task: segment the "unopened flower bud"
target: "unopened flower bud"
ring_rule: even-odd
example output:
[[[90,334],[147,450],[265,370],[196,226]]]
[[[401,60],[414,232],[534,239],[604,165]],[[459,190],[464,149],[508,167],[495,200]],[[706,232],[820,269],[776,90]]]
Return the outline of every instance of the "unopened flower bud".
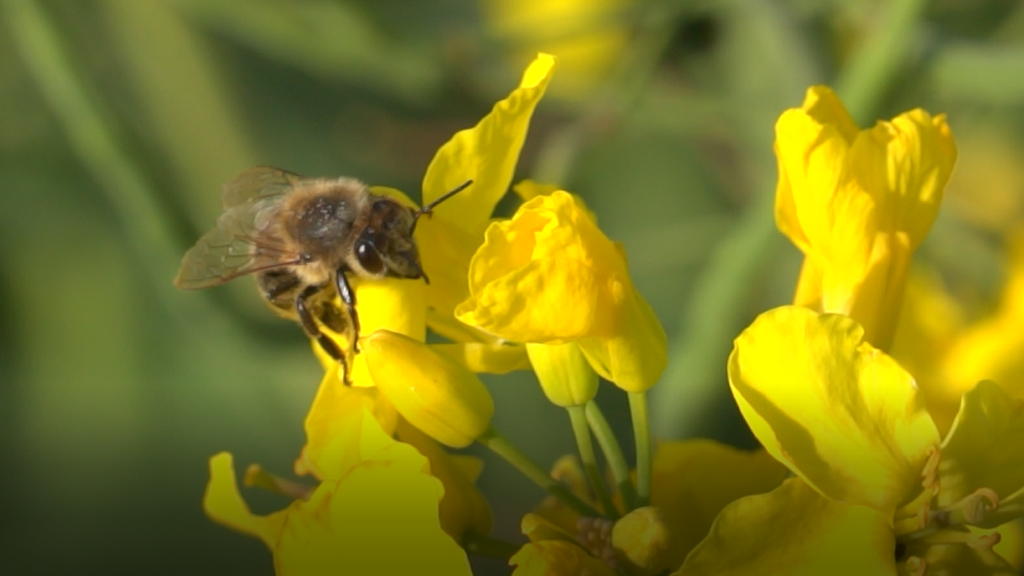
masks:
[[[439,442],[448,446],[458,448],[468,446],[487,429],[494,410],[493,402],[487,389],[476,375],[460,364],[436,353],[421,341],[393,332],[378,330],[364,340],[366,361],[373,382],[385,394],[401,415],[413,425]]]
[[[612,530],[612,545],[621,564],[629,574],[639,576],[652,576],[668,569],[669,567],[673,537],[660,509],[649,506],[635,509],[616,522]]]
[[[545,344],[527,343],[526,347],[529,358],[545,395],[554,404],[561,407],[581,406],[595,397],[598,387],[598,377],[575,342],[564,344]]]

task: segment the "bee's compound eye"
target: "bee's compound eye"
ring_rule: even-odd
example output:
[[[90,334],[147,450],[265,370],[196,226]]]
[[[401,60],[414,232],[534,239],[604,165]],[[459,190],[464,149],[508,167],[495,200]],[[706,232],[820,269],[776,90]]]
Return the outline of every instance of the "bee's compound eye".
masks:
[[[381,275],[384,271],[385,266],[383,261],[379,252],[372,242],[364,240],[357,242],[355,249],[357,259],[363,269],[368,273],[374,275]]]

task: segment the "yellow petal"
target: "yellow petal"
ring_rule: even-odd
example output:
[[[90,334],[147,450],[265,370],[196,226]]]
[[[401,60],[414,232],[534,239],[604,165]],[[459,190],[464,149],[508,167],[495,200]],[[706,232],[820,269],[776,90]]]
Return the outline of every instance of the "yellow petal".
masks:
[[[940,506],[949,506],[981,488],[990,488],[1003,500],[1024,487],[1024,402],[1011,398],[1000,386],[990,381],[983,381],[963,397],[959,413],[943,445],[939,473],[940,490],[938,500]],[[1003,522],[992,524],[994,517],[983,524],[992,527]]]
[[[434,351],[466,366],[470,371],[478,373],[503,374],[519,370],[529,370],[531,366],[524,346],[519,344],[500,342],[491,343],[477,342],[466,342],[462,343],[438,344],[430,345]]]
[[[511,220],[492,224],[486,232],[484,245],[475,253],[470,270],[470,298],[457,307],[456,315],[461,321],[512,341],[547,344],[560,344],[578,340],[587,359],[598,373],[626,390],[639,392],[653,385],[665,367],[667,342],[664,332],[646,301],[636,291],[629,277],[625,256],[620,247],[606,238],[576,199],[565,191],[556,191],[548,195],[539,196],[523,205]]]
[[[334,540],[339,549],[339,561],[332,573],[365,574],[432,574],[447,576],[471,573],[467,557],[455,541],[441,529],[438,508],[443,489],[439,481],[425,473],[426,460],[409,445],[394,443],[375,455],[373,460],[353,469],[337,487],[328,509]],[[321,572],[296,572],[308,574]]]
[[[489,392],[475,375],[459,363],[437,354],[421,341],[388,331],[378,331],[366,338],[364,355],[374,383],[379,387],[403,417],[416,427],[443,444],[453,447],[463,447],[473,442],[488,427],[494,408]]]
[[[305,422],[307,441],[296,467],[296,474],[313,473],[318,479],[338,479],[352,464],[345,461],[345,447],[351,442],[352,435],[361,431],[363,409],[368,410],[383,428],[387,435],[394,431],[397,421],[397,413],[388,400],[374,387],[350,387],[343,384],[334,372],[328,372],[321,383]]]
[[[415,573],[422,574],[469,574],[468,562],[464,553],[452,539],[441,530],[438,515],[438,502],[444,491],[439,481],[428,475],[428,461],[411,446],[393,441],[365,408],[351,418],[355,424],[349,427],[342,448],[332,453],[331,457],[346,462],[335,467],[345,469],[339,479],[323,481],[308,501],[296,501],[287,509],[285,526],[273,548],[278,575],[297,575],[336,573],[375,574]]]
[[[423,202],[429,203],[469,179],[473,180],[472,187],[450,199],[436,209],[433,219],[474,232],[482,232],[494,208],[509,188],[534,109],[540,100],[551,78],[555,65],[554,57],[540,53],[525,71],[519,86],[506,98],[496,103],[491,112],[473,128],[461,131],[439,149],[425,174],[423,184]]]
[[[430,305],[448,315],[458,302],[465,298],[467,292],[466,281],[470,258],[479,245],[494,208],[509,188],[534,109],[543,95],[553,72],[555,61],[552,56],[540,54],[527,69],[519,85],[507,98],[498,102],[489,113],[473,128],[461,131],[439,149],[425,174],[423,184],[423,202],[429,203],[468,180],[473,180],[472,186],[436,207],[433,217],[421,219],[417,227],[416,236],[421,252],[424,267],[431,279],[428,297]]]
[[[948,387],[947,398],[958,400],[961,395],[971,389],[978,380],[989,379],[996,381],[1015,398],[1024,398],[1024,356],[1020,352],[1024,347],[1024,292],[1024,231],[1017,231],[1009,241],[1009,260],[1006,280],[1001,294],[998,308],[994,313],[964,330],[947,354],[942,358],[941,369]]]
[[[831,92],[820,87],[809,92],[804,108],[786,111],[776,125],[776,151],[780,175],[776,196],[776,218],[779,228],[804,252],[806,259],[794,303],[821,311],[847,314],[863,324],[868,340],[882,349],[889,347],[902,300],[906,273],[910,257],[932,225],[956,157],[956,149],[943,115],[934,118],[921,110],[913,110],[887,122],[879,122],[873,129],[858,131]]]
[[[474,483],[482,462],[473,457],[449,454],[436,442],[428,436],[403,420],[399,425],[398,438],[414,447],[430,461],[430,474],[439,479],[444,487],[444,495],[440,503],[439,515],[441,527],[457,541],[461,541],[463,534],[470,529],[485,535],[491,531],[492,517],[488,503]],[[467,469],[464,459],[470,460],[472,470]]]
[[[265,516],[256,515],[252,513],[239,492],[231,454],[223,452],[211,457],[209,462],[210,478],[204,495],[203,506],[207,515],[217,522],[244,533],[258,537],[272,548],[277,541],[283,529],[285,520],[284,514],[279,512]]]
[[[579,341],[580,348],[599,375],[624,390],[631,392],[643,392],[656,384],[667,365],[667,337],[652,307],[635,291],[623,306],[621,332],[610,338],[587,338]]]
[[[789,472],[765,451],[746,452],[714,441],[701,439],[658,443],[653,460],[651,504],[660,508],[676,536],[669,561],[670,568],[674,569],[680,566],[688,553],[706,536],[717,515],[725,506],[741,497],[770,491],[779,485]]]
[[[953,384],[942,370],[943,361],[951,357],[950,349],[958,340],[963,332],[965,311],[962,306],[946,289],[937,271],[916,267],[911,269],[908,279],[905,301],[899,320],[892,349],[890,354],[917,379],[930,414],[943,437],[948,432],[960,405],[960,399],[965,391],[962,386]],[[972,378],[971,385],[979,378]]]
[[[897,505],[912,493],[930,451],[939,445],[939,434],[922,404],[912,377],[890,358],[863,341],[863,329],[851,319],[840,315],[821,315],[800,307],[782,307],[763,314],[737,338],[727,368],[733,395],[750,427],[768,451],[821,493],[838,501],[871,506],[891,518]]]
[[[707,538],[697,546],[674,576],[744,576],[755,574],[762,576],[814,576],[833,574],[896,576],[897,572],[894,556],[896,542],[889,526],[890,518],[872,508],[837,502],[822,497],[797,478],[792,478],[770,493],[745,497],[732,503],[719,514]]]
[[[230,528],[259,538],[271,548],[283,531],[285,520],[283,513],[277,512],[267,516],[254,515],[239,492],[239,485],[234,472],[234,465],[230,454],[222,452],[210,458],[210,481],[206,486],[206,493],[203,497],[203,508],[211,519]]]
[[[652,576],[677,567],[673,562],[674,551],[680,536],[674,529],[672,523],[668,521],[660,508],[652,506],[644,506],[631,511],[614,523],[612,531],[612,544],[618,559],[626,568],[627,572],[644,576]]]
[[[618,300],[624,299],[627,274],[624,260],[613,245],[581,210],[573,197],[564,191],[557,191],[549,195],[539,196],[523,205],[511,220],[493,223],[487,230],[484,243],[473,257],[469,277],[471,298],[457,307],[456,316],[466,323],[517,342],[557,343],[589,336],[609,336],[614,326]]]
[[[606,563],[588,554],[579,545],[561,540],[547,540],[525,544],[508,562],[516,567],[512,576],[616,576],[616,572]]]
[[[561,407],[580,406],[592,399],[597,394],[598,382],[597,375],[576,343],[558,344],[537,344],[527,343],[526,347],[531,363],[546,397],[554,404]]]
[[[890,122],[881,122],[872,129],[872,138],[887,143],[887,184],[884,195],[876,190],[876,198],[885,210],[886,218],[882,226],[891,231],[904,231],[909,236],[912,250],[917,247],[927,234],[937,214],[945,186],[948,181],[957,157],[956,147],[944,115],[932,116],[919,108],[900,115]]]
[[[353,279],[352,283],[356,294],[362,337],[372,334],[378,330],[386,330],[422,341],[426,338],[426,318],[425,283],[421,280],[386,278],[385,279],[367,280]],[[350,380],[354,386],[372,385],[372,380],[367,372],[365,355],[360,354],[355,357]]]

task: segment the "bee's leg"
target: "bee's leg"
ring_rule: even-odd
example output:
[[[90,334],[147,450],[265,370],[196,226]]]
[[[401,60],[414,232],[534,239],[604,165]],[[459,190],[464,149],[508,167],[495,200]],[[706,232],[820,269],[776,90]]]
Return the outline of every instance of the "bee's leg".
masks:
[[[356,308],[355,295],[345,275],[345,268],[339,268],[336,272],[335,277],[336,285],[341,301],[345,306],[352,324],[353,334],[353,349],[355,353],[359,352],[358,342],[360,333],[360,325]]]
[[[295,301],[295,308],[301,324],[309,337],[316,339],[323,350],[329,355],[340,363],[343,377],[343,381],[346,385],[350,385],[348,378],[349,374],[346,356],[335,341],[321,331],[308,306],[307,300],[321,291],[324,286],[308,286],[297,294]]]

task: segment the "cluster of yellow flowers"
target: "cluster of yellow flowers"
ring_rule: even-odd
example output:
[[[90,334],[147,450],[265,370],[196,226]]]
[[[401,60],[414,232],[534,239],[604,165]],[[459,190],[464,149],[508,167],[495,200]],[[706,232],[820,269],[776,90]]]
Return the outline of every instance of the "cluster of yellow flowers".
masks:
[[[1018,403],[998,385],[985,381],[955,399],[954,418],[936,423],[926,409],[926,390],[885,351],[893,345],[912,254],[932,224],[957,153],[944,119],[916,110],[860,131],[828,88],[812,87],[802,108],[785,112],[778,122],[776,146],[780,176],[775,209],[779,227],[806,254],[794,304],[766,312],[738,337],[726,371],[736,403],[765,449],[750,453],[705,440],[650,442],[645,392],[657,382],[666,364],[666,336],[649,305],[632,285],[623,248],[605,237],[580,199],[556,187],[526,181],[515,186],[524,202],[511,219],[491,221],[495,206],[509,188],[530,119],[552,76],[554,59],[542,54],[528,68],[519,86],[473,128],[460,132],[439,150],[423,181],[424,203],[471,178],[474,186],[442,205],[415,230],[430,284],[404,280],[356,282],[363,343],[346,386],[335,362],[321,356],[326,373],[305,424],[307,441],[294,471],[317,479],[315,487],[284,480],[251,465],[243,480],[293,498],[288,508],[265,516],[252,513],[239,493],[230,454],[214,455],[204,505],[212,519],[267,542],[278,574],[470,574],[467,551],[503,555],[522,575],[901,574],[1009,574],[1014,568],[992,549],[1001,537],[991,530],[1024,514],[1020,495],[1024,482],[1024,423]],[[493,401],[476,373],[502,373],[532,368],[550,402],[568,410],[580,455],[561,459],[548,475],[492,428]],[[481,466],[477,459],[447,452],[475,442],[490,448],[552,494],[521,522],[528,543],[512,547],[490,539],[491,510],[474,483]],[[595,401],[599,376],[629,394],[637,458],[633,472]],[[608,477],[597,466],[594,438],[608,462]],[[426,344],[427,327],[449,342]],[[404,199],[398,190],[374,189]]]

